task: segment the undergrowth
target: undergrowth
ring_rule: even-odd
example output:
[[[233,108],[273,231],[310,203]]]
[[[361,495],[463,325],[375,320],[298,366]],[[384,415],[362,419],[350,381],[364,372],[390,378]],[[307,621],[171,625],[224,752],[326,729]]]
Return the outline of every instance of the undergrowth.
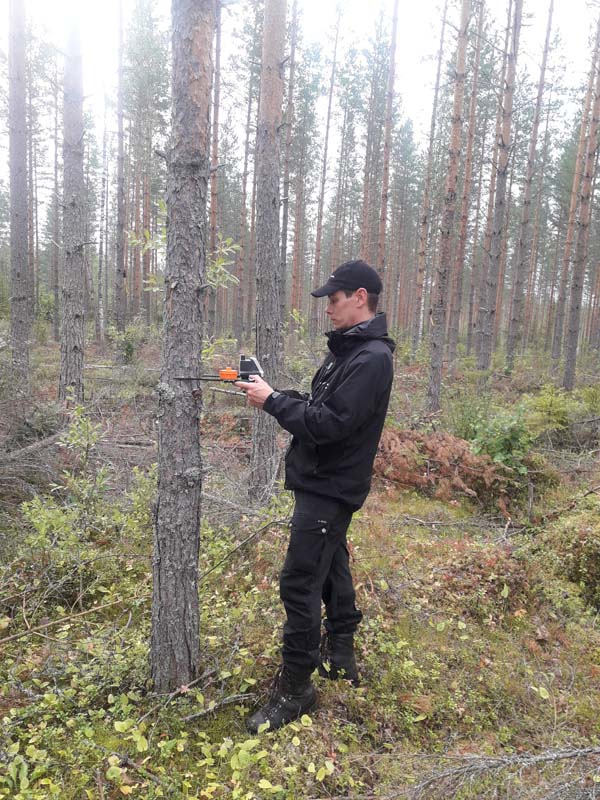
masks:
[[[80,408],[62,445],[70,452],[69,468],[49,491],[25,504],[13,530],[16,558],[0,568],[0,795],[5,800],[140,798],[365,798],[406,797],[436,770],[434,759],[501,756],[506,760],[561,747],[575,749],[600,745],[600,636],[595,623],[599,574],[598,497],[592,493],[540,524],[507,520],[492,502],[482,506],[485,491],[502,497],[521,473],[487,452],[475,453],[466,439],[444,433],[395,436],[419,481],[379,480],[364,509],[353,520],[349,537],[358,604],[366,616],[357,638],[362,687],[318,680],[319,709],[277,732],[248,736],[243,720],[267,695],[279,658],[282,618],[277,578],[286,549],[286,529],[275,523],[249,545],[227,556],[243,539],[271,519],[278,521],[289,514],[289,498],[283,493],[259,518],[238,512],[216,518],[205,514],[201,535],[201,678],[168,696],[155,696],[149,681],[152,506],[156,471],[138,471],[128,493],[114,492],[115,475],[95,457],[104,431]],[[533,768],[505,786],[498,773],[482,771],[450,796],[473,800],[487,796],[510,797],[510,791],[551,787],[561,770]],[[558,419],[557,403],[542,402],[546,418]],[[436,797],[439,778],[422,797]],[[226,427],[230,438],[239,436],[233,421]],[[559,493],[555,486],[545,497],[552,504]]]

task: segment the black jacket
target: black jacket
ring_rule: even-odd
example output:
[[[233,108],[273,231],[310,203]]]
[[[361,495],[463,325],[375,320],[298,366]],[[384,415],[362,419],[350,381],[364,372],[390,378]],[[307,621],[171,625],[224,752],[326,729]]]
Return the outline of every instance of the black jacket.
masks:
[[[263,409],[276,418],[279,424],[293,436],[286,458],[286,488],[304,490],[336,499],[346,503],[356,510],[361,507],[369,492],[373,464],[384,422],[392,386],[393,370],[392,353],[396,344],[388,337],[385,315],[381,313],[371,319],[345,331],[332,331],[327,334],[330,352],[313,378],[310,395],[291,391],[268,397]]]

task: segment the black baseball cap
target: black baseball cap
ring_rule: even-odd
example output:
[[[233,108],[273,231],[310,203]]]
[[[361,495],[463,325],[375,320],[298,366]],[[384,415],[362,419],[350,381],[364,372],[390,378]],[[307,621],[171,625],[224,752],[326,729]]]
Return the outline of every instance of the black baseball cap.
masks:
[[[364,288],[368,294],[380,294],[383,287],[381,279],[377,271],[362,260],[347,261],[337,268],[331,275],[326,283],[321,287],[311,292],[312,296],[317,297],[329,296],[340,290],[348,290],[355,291],[360,288]]]

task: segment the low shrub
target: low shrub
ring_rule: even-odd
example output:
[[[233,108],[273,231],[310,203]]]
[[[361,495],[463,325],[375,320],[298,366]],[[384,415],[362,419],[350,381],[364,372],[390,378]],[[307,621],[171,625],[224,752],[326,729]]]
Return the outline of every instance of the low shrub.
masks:
[[[563,576],[579,585],[584,601],[591,606],[600,610],[600,499],[590,496],[586,501],[586,507],[573,516],[563,518],[547,538],[548,543],[555,553],[556,559],[556,567]]]

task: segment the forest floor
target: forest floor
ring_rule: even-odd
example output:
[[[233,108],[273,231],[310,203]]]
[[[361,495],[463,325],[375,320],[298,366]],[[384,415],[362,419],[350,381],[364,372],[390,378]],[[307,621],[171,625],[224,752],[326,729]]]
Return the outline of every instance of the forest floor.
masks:
[[[422,414],[426,369],[398,363],[395,389],[372,492],[350,527],[352,566],[363,622],[357,637],[361,687],[317,678],[319,708],[280,731],[249,737],[243,719],[267,696],[278,661],[283,614],[278,595],[278,573],[284,557],[291,497],[283,491],[265,508],[253,508],[246,496],[251,413],[242,400],[208,390],[202,427],[205,474],[200,570],[201,678],[169,696],[155,696],[149,686],[152,501],[155,485],[156,347],[145,346],[132,366],[117,366],[109,352],[88,352],[86,405],[73,414],[66,434],[55,436],[62,424],[55,398],[58,353],[50,345],[35,351],[33,397],[15,399],[9,379],[0,381],[0,738],[0,797],[15,800],[109,798],[353,798],[500,798],[573,800],[600,796],[600,433],[600,385],[589,380],[571,397],[548,385],[528,361],[511,379],[495,372],[482,391],[465,359],[460,374],[446,382],[444,412],[435,419]],[[291,378],[311,374],[311,361],[302,355],[288,365]]]

